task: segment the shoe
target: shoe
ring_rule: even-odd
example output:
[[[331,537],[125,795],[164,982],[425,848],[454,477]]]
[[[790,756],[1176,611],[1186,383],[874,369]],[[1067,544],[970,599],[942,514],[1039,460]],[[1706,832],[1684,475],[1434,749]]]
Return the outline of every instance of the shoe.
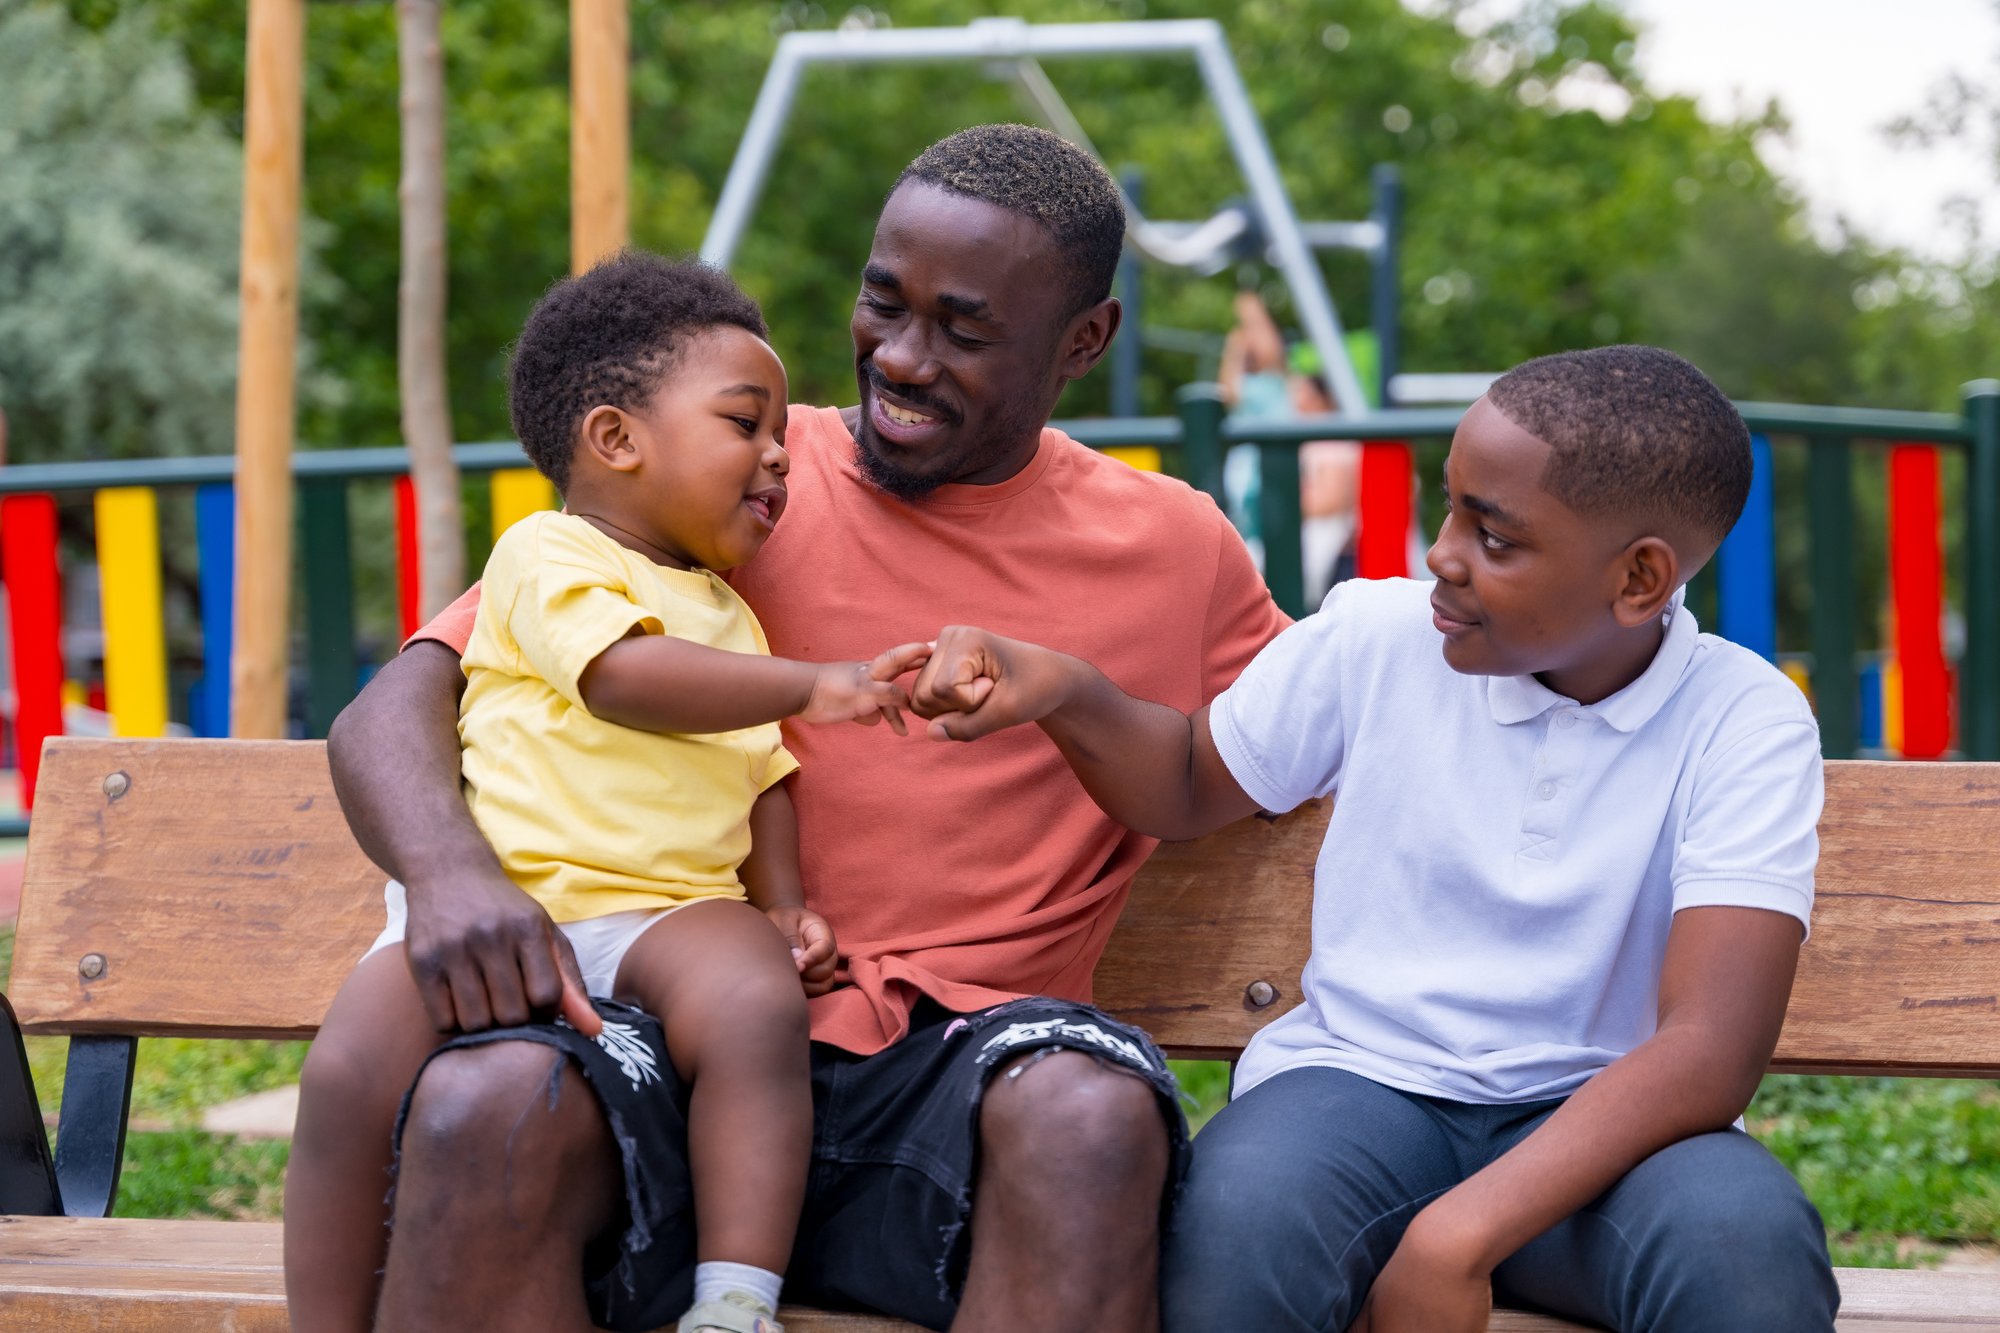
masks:
[[[687,1311],[677,1323],[678,1333],[784,1333],[783,1327],[775,1318],[775,1311],[750,1294],[739,1291],[729,1291],[718,1299],[703,1302]]]

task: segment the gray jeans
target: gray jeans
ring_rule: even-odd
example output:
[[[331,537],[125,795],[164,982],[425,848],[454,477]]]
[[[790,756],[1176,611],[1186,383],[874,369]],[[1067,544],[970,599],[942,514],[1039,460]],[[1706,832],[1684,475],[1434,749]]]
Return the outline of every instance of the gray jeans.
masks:
[[[1471,1105],[1402,1093],[1345,1071],[1302,1068],[1274,1076],[1222,1110],[1197,1137],[1165,1253],[1163,1296],[1166,1333],[1253,1329],[1261,1333],[1342,1333],[1413,1216],[1427,1203],[1500,1156],[1540,1124],[1561,1100],[1502,1106]],[[1819,1216],[1785,1168],[1749,1136],[1731,1129],[1681,1141],[1648,1158],[1598,1199],[1525,1246],[1495,1271],[1493,1288],[1500,1304],[1535,1309],[1627,1333],[1831,1332],[1839,1300]]]

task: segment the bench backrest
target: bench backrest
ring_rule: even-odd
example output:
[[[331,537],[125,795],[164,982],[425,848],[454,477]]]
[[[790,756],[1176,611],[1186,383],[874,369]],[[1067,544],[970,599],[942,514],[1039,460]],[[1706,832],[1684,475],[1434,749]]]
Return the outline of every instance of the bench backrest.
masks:
[[[315,1030],[339,984],[381,925],[383,875],[355,847],[337,805],[320,743],[58,739],[44,751],[9,993],[27,1032],[305,1037]],[[1841,763],[1829,764],[1816,914],[1774,1067],[1786,1070],[2000,1076],[2000,764]],[[1260,1025],[1293,1006],[1309,941],[1311,879],[1329,808],[1321,801],[1277,820],[1251,819],[1197,842],[1164,846],[1141,873],[1097,976],[1098,1003],[1147,1028],[1177,1054],[1232,1058]]]

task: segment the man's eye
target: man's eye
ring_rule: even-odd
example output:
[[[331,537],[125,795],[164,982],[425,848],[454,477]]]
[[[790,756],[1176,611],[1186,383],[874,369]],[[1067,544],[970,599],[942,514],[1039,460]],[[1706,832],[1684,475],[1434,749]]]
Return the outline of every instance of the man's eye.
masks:
[[[975,349],[986,345],[986,340],[969,335],[955,328],[948,327],[945,331],[948,337],[956,344],[971,349]]]
[[[872,312],[886,316],[900,313],[899,308],[881,301],[871,296],[864,295],[861,299],[861,303]]]

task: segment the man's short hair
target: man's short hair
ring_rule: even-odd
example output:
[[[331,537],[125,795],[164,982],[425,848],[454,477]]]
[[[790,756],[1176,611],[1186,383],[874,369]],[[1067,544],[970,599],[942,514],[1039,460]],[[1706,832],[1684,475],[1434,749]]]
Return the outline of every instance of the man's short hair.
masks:
[[[1741,515],[1751,483],[1752,459],[1748,429],[1733,404],[1696,366],[1669,351],[1644,345],[1621,345],[1554,354],[1528,361],[1501,376],[1488,390],[1488,400],[1514,423],[1550,445],[1553,452],[1542,479],[1543,488],[1572,509],[1587,515],[1615,514],[1681,527],[1712,546],[1719,543]]]
[[[672,260],[638,249],[625,249],[580,275],[554,283],[532,310],[511,355],[509,407],[514,428],[529,459],[560,490],[566,490],[578,433],[585,415],[601,404],[637,412],[650,400],[690,336],[717,326],[736,326],[765,339],[769,336],[758,306],[726,273],[693,259]]]
[[[1122,249],[1126,220],[1118,188],[1107,171],[1089,154],[1045,129],[1019,124],[986,124],[969,128],[935,142],[906,167],[889,193],[912,179],[961,196],[977,199],[1032,219],[1048,232],[1065,256],[1073,298],[1065,319],[1108,297]]]

